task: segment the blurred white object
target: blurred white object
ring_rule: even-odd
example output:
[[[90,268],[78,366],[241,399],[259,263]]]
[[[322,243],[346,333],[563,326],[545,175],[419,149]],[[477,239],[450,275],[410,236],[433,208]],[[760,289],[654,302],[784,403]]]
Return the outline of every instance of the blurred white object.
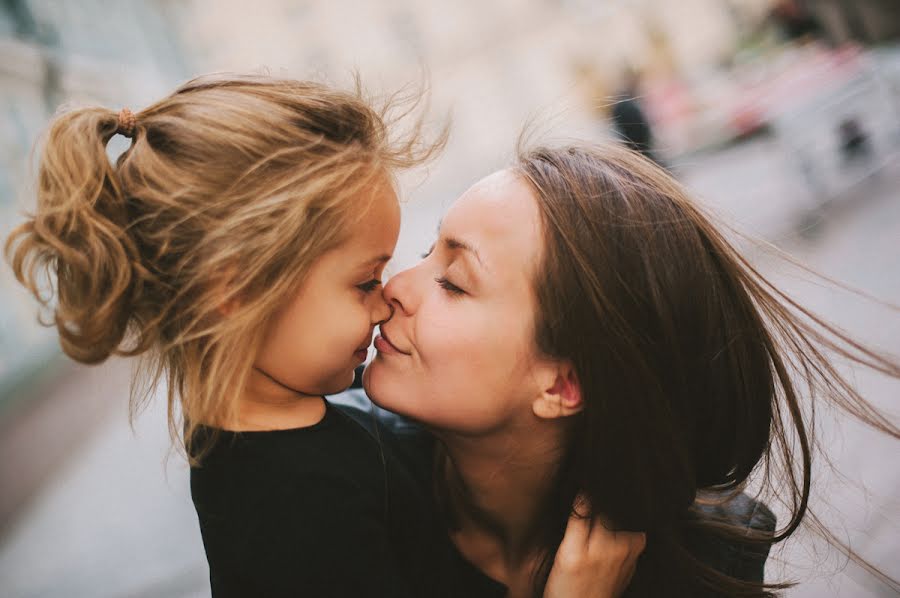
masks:
[[[771,103],[771,127],[796,169],[801,173],[817,203],[824,203],[842,196],[854,187],[900,158],[900,112],[897,107],[900,100],[896,86],[887,75],[892,61],[895,72],[900,69],[900,52],[882,56],[849,48],[834,52],[813,64],[789,81],[793,94],[783,94],[777,103]]]

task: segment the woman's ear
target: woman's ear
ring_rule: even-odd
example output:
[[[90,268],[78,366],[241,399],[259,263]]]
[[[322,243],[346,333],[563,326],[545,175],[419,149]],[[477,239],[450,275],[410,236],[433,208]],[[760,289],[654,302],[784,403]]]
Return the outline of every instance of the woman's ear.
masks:
[[[572,365],[567,363],[561,363],[556,366],[556,374],[552,382],[543,389],[541,395],[532,403],[533,411],[536,416],[543,419],[551,419],[570,416],[579,412],[585,407],[579,381]]]

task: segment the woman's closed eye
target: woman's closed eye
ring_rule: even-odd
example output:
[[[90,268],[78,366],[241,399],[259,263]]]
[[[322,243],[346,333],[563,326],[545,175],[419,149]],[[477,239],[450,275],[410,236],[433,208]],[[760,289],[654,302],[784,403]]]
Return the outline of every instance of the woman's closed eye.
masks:
[[[372,292],[376,290],[380,286],[382,281],[378,279],[373,279],[357,286],[358,289],[367,294]]]
[[[464,290],[452,283],[445,277],[434,278],[436,282],[446,291],[450,294],[454,296],[460,296],[466,294]]]

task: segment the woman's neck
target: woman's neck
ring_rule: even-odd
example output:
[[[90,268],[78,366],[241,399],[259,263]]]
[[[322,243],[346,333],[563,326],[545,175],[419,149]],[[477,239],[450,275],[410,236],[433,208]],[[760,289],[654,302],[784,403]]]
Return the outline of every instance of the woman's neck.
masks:
[[[456,488],[460,491],[449,499],[461,525],[452,538],[465,555],[477,565],[486,560],[497,561],[509,574],[531,562],[534,556],[534,540],[541,518],[541,511],[551,490],[561,455],[562,427],[544,422],[538,422],[486,437],[476,438],[437,433],[447,452],[448,458],[444,472],[450,488]],[[501,581],[500,575],[491,575]]]
[[[290,429],[311,426],[321,421],[325,414],[326,407],[323,397],[307,394],[287,386],[264,371],[254,368],[251,372],[246,388],[239,402],[236,416],[227,428],[236,431],[252,431]]]

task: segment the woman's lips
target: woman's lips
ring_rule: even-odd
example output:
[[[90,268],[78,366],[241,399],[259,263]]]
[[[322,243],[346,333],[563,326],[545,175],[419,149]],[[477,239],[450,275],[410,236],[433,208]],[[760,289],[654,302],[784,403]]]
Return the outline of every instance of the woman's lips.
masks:
[[[380,335],[375,338],[374,344],[379,353],[392,354],[409,355],[409,354],[397,348],[391,341],[383,329],[382,329]]]

